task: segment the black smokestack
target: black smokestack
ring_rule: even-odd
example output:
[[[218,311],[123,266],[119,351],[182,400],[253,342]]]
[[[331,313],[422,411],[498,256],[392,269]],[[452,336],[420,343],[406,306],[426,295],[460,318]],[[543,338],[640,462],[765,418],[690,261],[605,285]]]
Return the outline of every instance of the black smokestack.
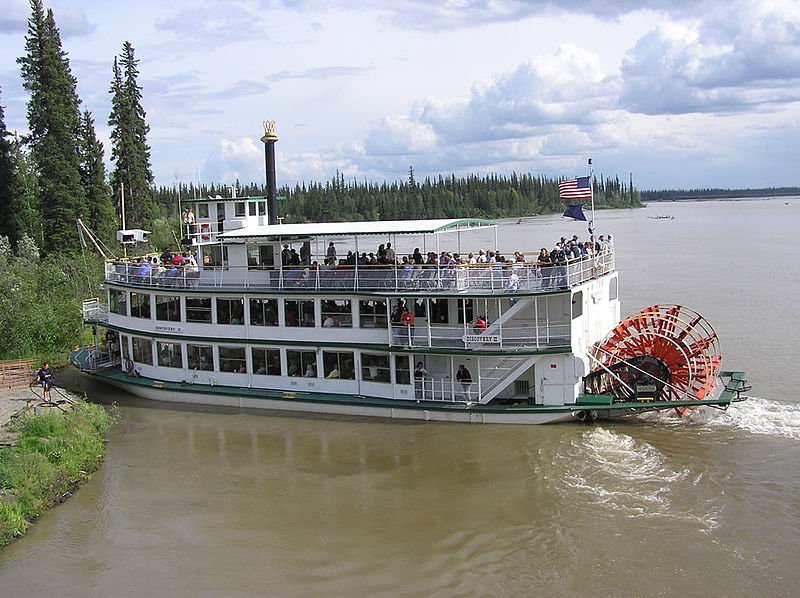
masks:
[[[278,215],[275,160],[275,144],[278,140],[275,130],[275,121],[264,121],[264,135],[261,139],[265,146],[265,161],[267,188],[268,222],[269,226],[278,224]]]

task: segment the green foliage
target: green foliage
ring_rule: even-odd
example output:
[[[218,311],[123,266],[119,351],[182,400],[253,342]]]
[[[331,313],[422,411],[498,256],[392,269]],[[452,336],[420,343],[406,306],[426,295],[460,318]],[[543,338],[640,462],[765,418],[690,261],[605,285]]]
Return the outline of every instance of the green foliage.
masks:
[[[112,242],[117,228],[116,213],[110,189],[106,181],[103,146],[96,138],[94,123],[89,111],[84,111],[81,117],[79,147],[81,184],[87,195],[88,212],[87,216],[88,220],[87,225],[106,245]]]
[[[0,259],[0,337],[4,339],[0,349],[0,360],[27,356],[58,355],[73,347],[80,337],[83,327],[79,302],[94,290],[102,279],[101,263],[95,257],[90,261],[68,254],[57,256],[48,256],[42,260],[16,256],[10,258],[4,263]]]
[[[26,38],[26,55],[18,59],[20,65],[24,88],[30,92],[27,114],[30,134],[26,141],[30,146],[38,177],[38,207],[44,232],[40,241],[45,252],[56,252],[76,245],[74,223],[86,210],[86,197],[80,181],[77,141],[79,137],[79,100],[76,89],[77,83],[71,72],[68,58],[62,47],[60,35],[51,9],[45,14],[41,0],[31,0],[32,13]]]
[[[19,225],[16,215],[19,207],[21,191],[13,157],[13,145],[10,139],[10,134],[5,127],[4,108],[0,104],[0,235],[8,237],[14,243],[19,235]]]
[[[121,193],[124,188],[126,223],[127,228],[147,227],[148,223],[158,216],[158,209],[152,188],[153,182],[150,161],[150,148],[146,139],[149,129],[145,119],[145,112],[142,106],[142,90],[138,83],[138,61],[134,55],[134,49],[130,42],[125,42],[119,59],[115,58],[113,68],[113,77],[110,91],[112,95],[112,108],[108,123],[111,128],[112,151],[111,158],[115,163],[115,167],[111,174],[111,185],[116,193]]]
[[[119,416],[115,409],[108,413],[102,406],[78,402],[73,410],[66,413],[52,410],[39,414],[30,413],[13,420],[9,427],[20,434],[16,446],[0,448],[0,546],[7,544],[26,530],[30,520],[39,515],[46,508],[59,500],[76,485],[88,478],[90,473],[98,468],[105,452],[103,435]]]
[[[733,198],[742,197],[763,197],[792,196],[800,194],[800,187],[782,187],[780,188],[742,189],[728,189],[714,188],[667,190],[650,190],[641,192],[642,201],[648,202],[653,201],[664,201]]]
[[[409,170],[409,181],[389,183],[347,182],[340,173],[327,183],[305,183],[279,189],[277,194],[286,196],[288,200],[279,202],[279,215],[287,222],[390,220],[469,217],[503,218],[562,212],[565,204],[559,199],[558,180],[527,174],[471,176],[459,179],[452,175],[435,179],[427,178],[421,183],[413,178],[413,170]],[[594,180],[595,208],[640,207],[639,192],[629,184],[622,183],[617,179]],[[197,187],[160,188],[157,193],[159,203],[165,210],[175,205],[176,192],[183,199],[212,196],[217,193],[228,197],[229,191],[212,185]],[[265,185],[237,185],[237,196],[265,196]]]

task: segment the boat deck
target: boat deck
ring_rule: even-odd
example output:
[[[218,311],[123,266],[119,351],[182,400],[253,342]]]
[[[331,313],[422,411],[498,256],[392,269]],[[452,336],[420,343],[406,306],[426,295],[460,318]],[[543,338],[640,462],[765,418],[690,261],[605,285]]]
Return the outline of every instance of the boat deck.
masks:
[[[570,288],[615,272],[614,253],[609,251],[590,257],[572,260],[564,264],[518,262],[502,264],[482,264],[447,266],[420,266],[409,268],[398,266],[339,266],[333,269],[289,268],[207,267],[194,271],[188,268],[151,266],[129,261],[110,261],[106,263],[105,282],[150,288],[173,288],[207,290],[254,290],[292,292],[318,291],[339,293],[348,292],[419,293],[494,295],[512,292],[527,293],[543,293]],[[519,279],[512,282],[513,274]]]

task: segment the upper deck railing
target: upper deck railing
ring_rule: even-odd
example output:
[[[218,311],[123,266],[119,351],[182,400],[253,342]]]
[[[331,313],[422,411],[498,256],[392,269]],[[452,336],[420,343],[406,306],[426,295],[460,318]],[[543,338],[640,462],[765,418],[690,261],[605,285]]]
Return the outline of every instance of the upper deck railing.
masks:
[[[330,269],[299,266],[278,268],[218,266],[193,267],[161,266],[123,261],[106,262],[105,281],[143,287],[221,290],[306,291],[329,291],[340,292],[377,291],[415,293],[468,293],[492,295],[497,294],[542,292],[569,288],[613,272],[615,268],[614,251],[606,251],[597,255],[573,259],[561,264],[521,262],[497,264],[392,266],[388,265],[339,266]]]

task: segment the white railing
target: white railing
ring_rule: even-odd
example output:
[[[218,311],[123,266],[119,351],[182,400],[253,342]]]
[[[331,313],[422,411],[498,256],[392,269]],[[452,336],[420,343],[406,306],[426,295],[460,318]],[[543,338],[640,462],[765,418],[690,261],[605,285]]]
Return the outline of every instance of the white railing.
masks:
[[[550,321],[526,326],[502,326],[495,330],[477,334],[470,329],[460,327],[430,326],[392,326],[390,332],[390,346],[400,348],[439,348],[481,351],[516,350],[535,350],[549,348],[569,348],[571,343],[571,325],[569,321]]]
[[[82,316],[84,321],[89,322],[93,322],[108,323],[108,313],[107,306],[97,298],[90,298],[92,299],[87,299],[82,302]]]
[[[273,269],[223,266],[206,266],[201,269],[168,265],[164,266],[120,261],[106,263],[105,281],[148,287],[275,290],[290,291],[308,290],[414,292],[465,292],[477,294],[504,294],[510,292],[512,273],[517,275],[517,292],[526,293],[568,288],[614,272],[614,252],[605,252],[593,257],[572,260],[567,264],[555,265],[541,263],[485,264],[446,266],[426,265],[407,268],[400,266],[338,266],[333,269],[315,269],[299,266]]]

